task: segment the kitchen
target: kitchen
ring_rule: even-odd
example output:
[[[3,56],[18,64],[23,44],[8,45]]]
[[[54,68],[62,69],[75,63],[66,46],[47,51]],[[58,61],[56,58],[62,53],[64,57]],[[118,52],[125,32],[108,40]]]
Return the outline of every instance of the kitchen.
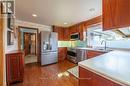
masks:
[[[16,0],[16,16],[15,27],[13,27],[17,29],[12,30],[5,25],[7,23],[2,23],[6,28],[4,31],[3,37],[6,37],[2,41],[4,47],[0,49],[6,51],[2,54],[7,59],[1,58],[5,61],[1,62],[5,65],[2,66],[4,72],[2,73],[4,85],[0,85],[1,86],[47,86],[45,85],[54,86],[114,86],[130,86],[130,78],[129,74],[130,72],[129,67],[130,53],[129,55],[130,49],[129,45],[130,43],[130,19],[129,21],[130,15],[130,1],[126,0],[112,0],[80,1],[76,2],[76,4],[72,6],[72,2],[62,1],[57,1],[50,6],[50,1],[45,1],[47,0],[41,1],[42,3],[41,5],[40,1],[32,1],[33,5],[30,6],[27,11],[25,10],[28,5],[25,5],[26,1],[20,1]],[[25,50],[22,43],[23,42],[21,28],[28,29],[31,33],[35,29],[37,34],[34,39],[37,39],[35,47],[36,56],[37,60],[31,63],[25,63]],[[11,35],[7,37],[8,33],[6,33],[6,30],[15,33],[16,38],[12,38],[8,39]],[[5,45],[6,41],[11,41],[11,45]],[[68,12],[69,17],[62,15]],[[82,6],[85,6],[85,9],[82,8],[83,12],[79,10],[81,10]],[[70,7],[73,8],[73,6],[77,9],[70,9]],[[42,7],[43,2],[45,7]],[[71,12],[74,11],[75,15]],[[79,13],[76,13],[78,9]],[[48,15],[54,13],[54,15]],[[31,14],[33,16],[27,16]],[[12,39],[16,41],[12,42]],[[79,15],[80,17],[76,16]]]

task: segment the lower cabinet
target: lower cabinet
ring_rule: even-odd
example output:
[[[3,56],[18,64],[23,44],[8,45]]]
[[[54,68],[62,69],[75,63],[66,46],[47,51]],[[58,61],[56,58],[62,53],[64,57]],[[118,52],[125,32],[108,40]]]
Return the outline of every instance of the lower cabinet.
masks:
[[[58,48],[58,61],[62,61],[66,59],[67,55],[67,48],[65,47],[62,47]]]
[[[19,82],[23,81],[24,71],[24,52],[22,51],[13,51],[6,54],[6,74],[7,78],[6,76],[7,80],[7,86],[10,86],[12,83]]]
[[[91,50],[87,50],[86,53],[87,57],[86,55],[87,59],[88,59],[98,56],[104,54],[104,52],[96,51]]]
[[[79,86],[122,86],[120,85],[119,85],[111,81],[100,76],[96,74],[81,67],[79,67]]]

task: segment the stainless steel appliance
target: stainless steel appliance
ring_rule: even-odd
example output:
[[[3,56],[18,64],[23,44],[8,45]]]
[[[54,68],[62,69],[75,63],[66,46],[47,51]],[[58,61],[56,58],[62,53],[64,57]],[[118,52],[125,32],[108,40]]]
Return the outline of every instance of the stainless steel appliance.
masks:
[[[86,50],[84,50],[73,48],[68,48],[67,53],[67,59],[73,62],[73,63],[77,63],[81,61],[86,60]]]
[[[73,33],[75,34],[71,34],[71,40],[79,40],[80,38],[80,34],[78,33]]]
[[[52,32],[42,31],[44,32],[40,32],[40,36],[41,46],[40,45],[41,49],[41,65],[46,65],[50,64],[55,63],[58,61],[58,34],[53,32]]]

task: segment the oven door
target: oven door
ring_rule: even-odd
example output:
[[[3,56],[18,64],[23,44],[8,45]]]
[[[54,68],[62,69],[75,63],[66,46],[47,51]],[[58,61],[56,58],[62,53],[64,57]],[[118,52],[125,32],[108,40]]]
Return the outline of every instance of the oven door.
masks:
[[[77,63],[77,56],[76,52],[71,51],[67,51],[67,59],[75,63]]]

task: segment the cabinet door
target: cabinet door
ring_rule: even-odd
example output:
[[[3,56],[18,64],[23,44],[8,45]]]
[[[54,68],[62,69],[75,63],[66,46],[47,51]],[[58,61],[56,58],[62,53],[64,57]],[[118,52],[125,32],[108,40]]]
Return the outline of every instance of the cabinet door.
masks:
[[[102,77],[95,74],[93,76],[93,86],[114,86],[114,83],[113,82],[106,79]]]
[[[63,35],[64,31],[64,28],[55,26],[53,29],[53,32],[57,32],[58,34],[58,40],[61,40],[59,41],[64,40],[64,33]]]
[[[70,33],[72,34],[77,33],[77,26],[75,25],[76,26],[72,26],[70,29]]]
[[[94,86],[92,85],[93,81],[92,83],[93,78],[91,77],[93,77],[93,73],[92,73],[89,71],[81,67],[79,67],[79,86]]]
[[[62,61],[66,59],[67,53],[67,48],[65,47],[61,48],[58,48],[58,61]]]
[[[7,55],[6,63],[7,73],[7,82],[8,84],[11,83],[18,81],[23,81],[24,66],[23,59],[23,54],[21,53],[17,53],[19,54],[15,54]]]
[[[70,39],[70,32],[69,28],[64,28],[64,34],[63,32],[64,36],[64,40],[66,41],[69,41]]]
[[[80,40],[83,40],[83,32],[84,26],[85,25],[81,24],[77,26],[79,27],[77,29],[80,34]]]
[[[86,51],[87,57],[87,59],[93,58],[94,57],[104,54],[103,52],[93,51],[88,50]]]
[[[126,27],[130,26],[130,0],[103,0],[103,29],[106,30],[114,29],[119,28]]]

